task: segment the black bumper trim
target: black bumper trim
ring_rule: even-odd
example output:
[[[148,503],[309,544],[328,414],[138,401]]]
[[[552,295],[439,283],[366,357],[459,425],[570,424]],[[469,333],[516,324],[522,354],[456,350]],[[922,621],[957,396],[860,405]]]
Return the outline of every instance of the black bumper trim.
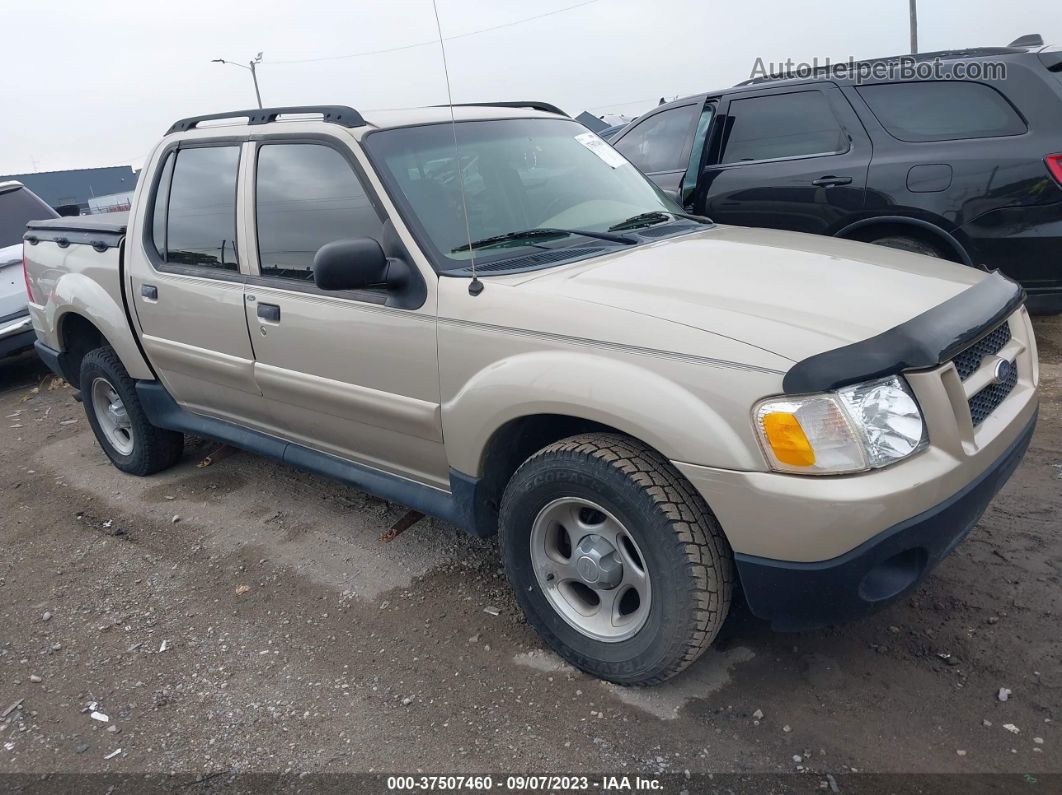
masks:
[[[6,357],[32,348],[36,339],[36,332],[31,328],[29,329],[0,339],[0,358]]]
[[[28,307],[24,307],[0,318],[0,324],[1,324],[24,317],[28,317],[30,313]]]
[[[997,271],[980,282],[939,305],[895,327],[868,339],[814,355],[795,364],[784,376],[783,389],[788,394],[819,392],[912,370],[931,368],[943,363],[993,329],[1019,307],[1026,297],[1023,288]]]
[[[950,553],[975,526],[990,503],[1017,468],[1032,438],[1037,418],[1035,414],[1020,435],[987,470],[953,496],[926,511],[885,530],[846,553],[826,561],[810,562],[781,561],[738,553],[734,557],[746,599],[753,614],[770,622],[775,629],[788,630],[810,629],[847,620],[869,613],[909,593],[935,565]]]

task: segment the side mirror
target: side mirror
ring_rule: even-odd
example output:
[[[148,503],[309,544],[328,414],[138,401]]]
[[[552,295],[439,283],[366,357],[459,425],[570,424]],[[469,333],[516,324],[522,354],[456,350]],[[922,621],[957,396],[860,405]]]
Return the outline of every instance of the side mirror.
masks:
[[[388,259],[378,241],[371,237],[334,241],[324,245],[316,252],[313,264],[314,282],[319,289],[331,291],[365,289],[371,287],[388,286]]]

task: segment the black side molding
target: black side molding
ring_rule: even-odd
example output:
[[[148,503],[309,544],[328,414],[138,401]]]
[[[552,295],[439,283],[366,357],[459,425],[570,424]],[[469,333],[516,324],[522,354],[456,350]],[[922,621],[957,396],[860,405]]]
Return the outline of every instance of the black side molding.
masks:
[[[931,368],[945,362],[992,330],[1017,309],[1026,298],[1022,287],[996,271],[982,281],[956,296],[900,325],[868,339],[809,357],[797,363],[785,374],[782,387],[787,394],[795,394],[825,391],[910,370]]]
[[[450,469],[451,493],[277,438],[234,423],[190,412],[179,406],[165,388],[159,382],[137,381],[136,386],[137,395],[150,422],[158,427],[210,438],[261,455],[326,476],[426,514],[446,520],[474,535],[491,534],[492,528],[481,521],[482,513],[475,510],[478,479]],[[46,358],[47,363],[54,369],[57,365]]]

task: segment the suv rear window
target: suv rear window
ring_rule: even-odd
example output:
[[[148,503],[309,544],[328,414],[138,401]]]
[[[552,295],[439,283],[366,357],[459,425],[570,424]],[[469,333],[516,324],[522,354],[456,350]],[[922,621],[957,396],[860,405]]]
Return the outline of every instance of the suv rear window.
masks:
[[[726,137],[721,162],[725,164],[841,153],[848,149],[847,137],[829,106],[827,98],[820,91],[812,90],[732,100],[729,106]]]
[[[0,248],[21,243],[27,222],[55,218],[58,214],[30,191],[20,186],[11,186],[0,189]]]
[[[1016,135],[1026,132],[1027,126],[1015,109],[996,89],[982,83],[947,81],[923,81],[859,86],[857,91],[886,130],[895,138],[909,142],[923,142]]]

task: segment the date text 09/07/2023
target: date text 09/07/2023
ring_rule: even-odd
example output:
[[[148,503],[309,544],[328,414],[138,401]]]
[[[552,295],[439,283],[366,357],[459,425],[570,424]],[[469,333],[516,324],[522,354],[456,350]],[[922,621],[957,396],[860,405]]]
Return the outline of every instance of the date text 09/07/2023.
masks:
[[[419,791],[482,791],[494,789],[509,791],[578,791],[595,790],[603,792],[642,791],[659,791],[664,786],[660,780],[652,777],[634,776],[615,776],[609,775],[597,777],[578,775],[511,775],[502,780],[496,780],[491,776],[471,776],[449,775],[441,776],[420,775],[416,776],[389,776],[386,783],[388,792]]]

